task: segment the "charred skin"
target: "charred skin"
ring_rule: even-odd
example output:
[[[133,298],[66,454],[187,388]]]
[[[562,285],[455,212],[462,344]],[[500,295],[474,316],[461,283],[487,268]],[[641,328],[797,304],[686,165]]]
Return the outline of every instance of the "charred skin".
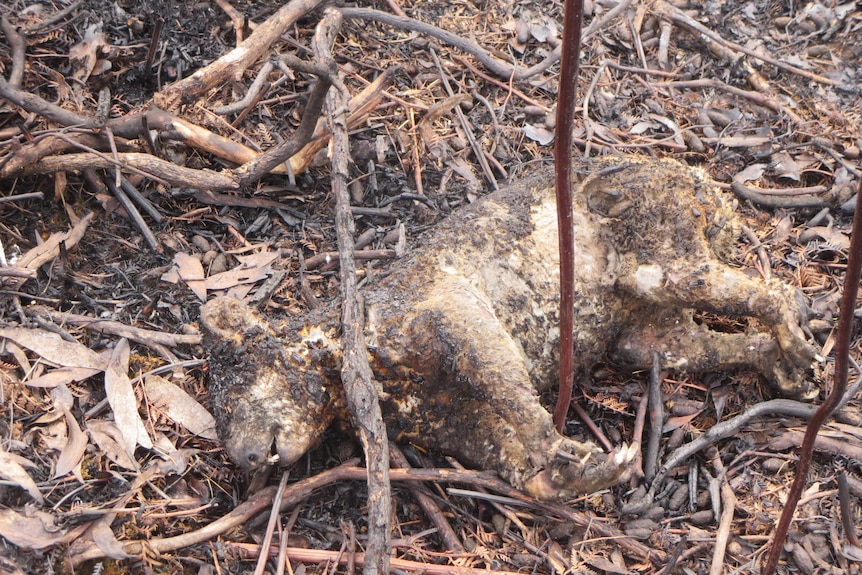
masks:
[[[366,339],[390,437],[448,453],[478,468],[493,469],[518,488],[544,499],[566,497],[607,487],[624,477],[634,453],[626,447],[608,455],[592,444],[573,441],[557,433],[536,392],[555,383],[557,375],[559,261],[552,174],[543,173],[490,195],[448,218],[420,238],[416,247],[363,293],[366,305]],[[773,382],[784,395],[807,396],[812,390],[807,378],[815,353],[802,334],[795,290],[778,281],[757,281],[725,263],[732,252],[737,224],[728,200],[705,176],[674,161],[620,158],[576,164],[580,177],[573,204],[576,252],[575,360],[582,370],[607,360],[632,369],[648,368],[656,351],[668,367],[699,372],[751,367]],[[315,444],[333,419],[346,417],[339,372],[338,310],[335,306],[283,324],[271,324],[238,301],[218,297],[201,308],[210,358],[211,385],[220,434],[232,459],[249,468],[272,459],[273,447],[281,465],[289,465]],[[713,332],[692,322],[692,310],[755,318],[765,327],[764,333],[728,334]]]

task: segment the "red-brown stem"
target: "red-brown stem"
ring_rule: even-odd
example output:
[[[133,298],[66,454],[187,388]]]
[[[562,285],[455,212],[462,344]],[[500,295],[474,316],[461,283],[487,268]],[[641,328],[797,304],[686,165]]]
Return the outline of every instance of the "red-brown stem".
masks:
[[[573,128],[576,99],[583,7],[583,0],[565,0],[563,43],[556,117],[554,158],[560,259],[560,378],[559,393],[553,416],[556,429],[561,432],[564,427],[573,389],[573,319],[574,289],[574,248],[572,203],[573,199],[571,155],[573,144]]]
[[[850,339],[862,266],[862,205],[862,180],[860,180],[852,226],[848,263],[846,269],[835,346],[835,364],[832,390],[826,399],[814,414],[807,427],[800,450],[797,468],[793,483],[775,531],[775,537],[761,575],[773,575],[785,541],[792,518],[804,487],[816,437],[819,429],[839,403],[846,390],[848,371]]]

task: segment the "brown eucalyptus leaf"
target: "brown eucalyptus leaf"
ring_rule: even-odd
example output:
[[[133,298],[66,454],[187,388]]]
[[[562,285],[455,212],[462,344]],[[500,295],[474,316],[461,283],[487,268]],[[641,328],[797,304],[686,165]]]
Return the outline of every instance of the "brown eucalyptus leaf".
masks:
[[[106,457],[116,464],[125,469],[136,471],[140,469],[136,461],[126,452],[123,440],[122,435],[117,427],[113,422],[104,420],[91,420],[86,423],[86,430],[92,440]]]
[[[778,178],[786,178],[798,183],[801,179],[801,169],[787,151],[780,151],[772,155],[772,168]]]
[[[28,506],[23,514],[11,509],[0,509],[0,535],[14,545],[23,550],[39,550],[55,545],[61,541],[65,535],[65,531],[57,528],[55,524],[55,516],[49,513],[38,510]]]
[[[54,479],[61,477],[71,472],[82,482],[79,466],[89,442],[88,436],[83,432],[69,409],[64,409],[65,418],[68,429],[67,443],[61,452],[56,462],[55,466]]]
[[[152,407],[161,411],[173,421],[183,426],[191,432],[207,439],[216,440],[215,420],[211,414],[191,396],[179,387],[164,378],[157,375],[152,375],[145,378],[145,391]]]
[[[0,476],[26,490],[30,495],[38,504],[42,504],[44,500],[35,482],[26,471],[25,467],[33,468],[36,467],[32,462],[22,457],[7,452],[0,447]]]
[[[108,557],[119,560],[132,557],[125,552],[122,544],[116,538],[110,526],[109,516],[100,519],[95,522],[91,528],[90,533],[95,543],[104,554]]]
[[[123,446],[129,456],[133,459],[135,447],[139,444],[146,448],[152,448],[152,442],[138,413],[137,402],[128,374],[130,350],[128,340],[124,338],[117,342],[105,371],[105,388],[106,396],[114,414],[114,420],[122,435]]]
[[[85,32],[83,40],[69,49],[69,59],[72,77],[84,84],[93,72],[99,57],[100,52],[105,45],[105,40],[102,31],[102,23],[98,22],[88,27]]]
[[[80,343],[65,341],[57,334],[39,329],[15,328],[0,328],[0,337],[8,338],[20,346],[30,350],[51,363],[64,367],[83,367],[101,371],[104,367],[104,360],[96,353]]]

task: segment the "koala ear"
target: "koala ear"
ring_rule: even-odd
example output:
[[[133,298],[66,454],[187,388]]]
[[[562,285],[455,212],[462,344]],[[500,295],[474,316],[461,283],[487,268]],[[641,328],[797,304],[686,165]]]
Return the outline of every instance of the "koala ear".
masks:
[[[586,200],[588,208],[593,212],[606,217],[616,218],[622,216],[635,202],[637,198],[632,197],[631,191],[635,189],[636,183],[618,175],[626,170],[630,164],[624,164],[600,171],[583,183],[582,192]]]

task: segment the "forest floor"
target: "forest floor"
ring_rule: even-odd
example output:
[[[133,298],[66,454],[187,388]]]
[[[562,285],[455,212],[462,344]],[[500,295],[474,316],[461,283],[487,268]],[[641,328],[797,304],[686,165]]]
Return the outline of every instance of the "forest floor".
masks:
[[[355,459],[363,454],[349,433],[336,431],[289,472],[290,502],[271,545],[262,542],[278,475],[251,477],[229,460],[213,431],[197,318],[201,299],[223,292],[256,300],[270,314],[301,314],[311,302],[337,297],[336,246],[326,133],[291,157],[291,168],[254,179],[236,167],[288,140],[301,123],[315,75],[283,55],[311,61],[310,42],[321,13],[315,0],[292,0],[299,14],[261,55],[218,74],[205,86],[187,80],[192,73],[218,60],[282,8],[275,2],[87,0],[45,2],[4,2],[0,69],[0,338],[0,573],[251,573],[264,548],[269,572],[330,573],[361,569],[367,490]],[[644,154],[671,157],[706,170],[722,187],[740,192],[738,210],[750,229],[739,245],[738,265],[797,285],[810,301],[812,334],[828,359],[816,377],[830,382],[834,328],[847,256],[853,196],[862,168],[862,9],[857,2],[595,0],[587,3],[575,134],[578,154]],[[563,28],[561,2],[387,1],[367,8],[402,16],[394,25],[373,21],[367,12],[348,12],[332,50],[351,96],[351,196],[363,266],[384,267],[411,239],[454,209],[550,163],[559,66],[552,58]],[[469,485],[393,483],[393,567],[403,572],[448,573],[756,573],[792,480],[805,419],[777,414],[756,417],[670,471],[652,507],[637,515],[621,515],[621,504],[643,494],[642,479],[553,507],[494,498]],[[820,435],[808,484],[778,571],[785,573],[860,573],[862,553],[842,523],[842,504],[850,525],[862,525],[862,416],[853,398]],[[767,384],[747,372],[707,377],[670,373],[662,383],[667,413],[660,457],[775,396]],[[598,384],[581,390],[578,400],[613,440],[632,442],[639,402],[614,390],[646,389],[648,374],[625,375],[606,367],[593,374]],[[414,494],[424,492],[455,534],[455,542],[441,536]],[[431,467],[455,464],[435,454],[411,453],[411,461]],[[850,493],[839,497],[838,476],[845,473]],[[435,36],[428,24],[447,30],[450,37]]]

